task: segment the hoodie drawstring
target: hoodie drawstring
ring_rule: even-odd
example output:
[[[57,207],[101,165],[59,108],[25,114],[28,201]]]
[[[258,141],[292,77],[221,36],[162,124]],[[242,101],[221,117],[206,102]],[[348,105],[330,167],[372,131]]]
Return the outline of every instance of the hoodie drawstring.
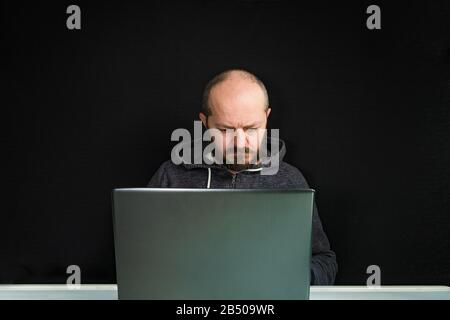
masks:
[[[208,170],[208,176],[207,185],[207,189],[211,188],[210,187],[211,179],[211,168],[207,168]]]

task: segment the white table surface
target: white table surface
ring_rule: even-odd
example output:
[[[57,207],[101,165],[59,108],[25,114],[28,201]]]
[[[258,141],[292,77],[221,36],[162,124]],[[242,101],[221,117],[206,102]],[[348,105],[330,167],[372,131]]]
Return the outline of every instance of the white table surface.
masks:
[[[421,299],[426,300],[434,299],[439,300],[450,300],[450,287],[444,286],[385,286],[377,287],[355,286],[311,286],[310,295],[310,300],[413,300]],[[117,300],[117,285],[81,285],[78,289],[69,287],[65,285],[0,285],[0,300],[63,300]]]

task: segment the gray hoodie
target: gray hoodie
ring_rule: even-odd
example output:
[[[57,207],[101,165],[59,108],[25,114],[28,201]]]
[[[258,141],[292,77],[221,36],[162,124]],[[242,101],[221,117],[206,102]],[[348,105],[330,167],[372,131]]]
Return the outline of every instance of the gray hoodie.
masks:
[[[272,175],[265,175],[261,174],[261,168],[240,171],[233,175],[224,165],[212,164],[213,165],[201,164],[189,164],[183,162],[177,166],[170,160],[164,162],[153,176],[147,186],[149,188],[204,188],[225,189],[229,188],[240,189],[270,189],[309,188],[308,184],[300,171],[293,166],[283,161],[286,150],[285,144],[282,140],[278,140],[279,150],[279,154],[273,151],[268,153],[268,159],[262,159],[263,166],[270,166],[271,160],[274,156],[278,156],[276,174]],[[312,226],[312,247],[311,270],[311,284],[318,285],[333,285],[338,268],[335,254],[330,248],[329,240],[324,232],[318,213],[316,204],[314,203]],[[274,169],[272,165],[271,170]]]

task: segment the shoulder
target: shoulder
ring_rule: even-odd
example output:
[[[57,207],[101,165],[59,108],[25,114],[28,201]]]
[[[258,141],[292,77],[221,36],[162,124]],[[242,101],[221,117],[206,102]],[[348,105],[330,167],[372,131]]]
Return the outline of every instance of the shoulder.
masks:
[[[304,176],[300,170],[296,167],[286,162],[282,161],[280,164],[278,173],[277,175],[281,178],[285,179],[290,182],[291,185],[293,185],[304,188],[309,188],[309,186]]]
[[[174,164],[171,160],[167,160],[162,163],[157,171],[161,174],[171,175],[175,173],[179,173],[187,171],[185,167],[182,165],[178,165]]]
[[[167,187],[171,184],[172,176],[181,174],[178,172],[177,171],[181,169],[176,167],[179,167],[175,165],[169,160],[162,163],[152,177],[147,185],[147,187],[152,187],[156,188]]]

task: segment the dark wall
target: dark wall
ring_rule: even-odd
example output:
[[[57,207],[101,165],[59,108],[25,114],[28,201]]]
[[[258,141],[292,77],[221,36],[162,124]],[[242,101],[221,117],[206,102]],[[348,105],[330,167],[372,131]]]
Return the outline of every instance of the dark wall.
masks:
[[[70,31],[66,28],[66,8],[72,2],[2,2],[2,74],[6,81],[2,91],[3,167],[0,249],[0,283],[65,283],[67,265],[76,264],[81,266],[83,283],[109,283],[115,280],[110,190],[117,187],[144,187],[161,162],[170,157],[170,133],[176,128],[191,128],[198,114],[203,86],[215,74],[228,68],[239,67],[254,71],[268,86],[272,109],[270,127],[280,129],[280,134],[287,144],[287,161],[301,169],[311,186],[315,188],[319,212],[340,266],[337,284],[365,284],[367,265],[380,265],[382,284],[450,284],[450,3],[446,1],[335,2],[308,4],[245,0],[241,1],[159,2],[77,2],[82,11],[82,30]],[[381,6],[382,30],[366,29],[366,9],[371,3]]]

